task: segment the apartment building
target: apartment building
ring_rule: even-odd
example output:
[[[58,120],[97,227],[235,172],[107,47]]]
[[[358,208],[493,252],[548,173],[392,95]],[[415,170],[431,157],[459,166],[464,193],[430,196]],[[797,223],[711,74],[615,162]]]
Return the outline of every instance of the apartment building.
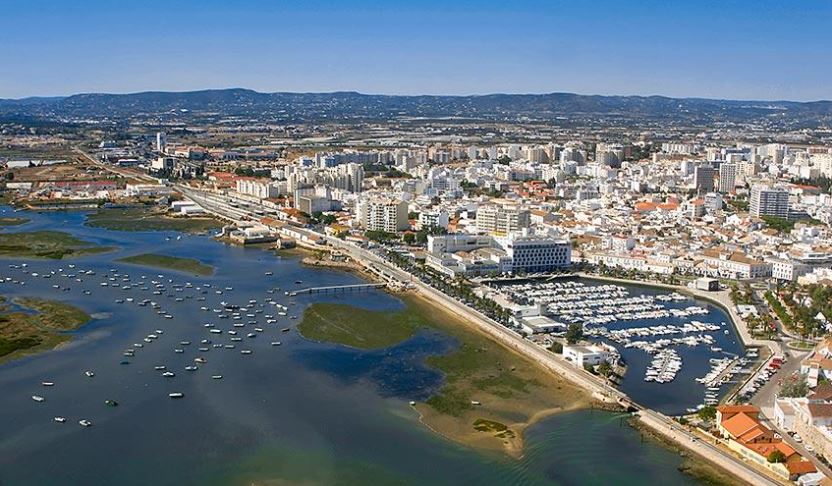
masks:
[[[367,231],[378,231],[390,233],[395,233],[409,228],[408,213],[408,206],[406,202],[401,200],[384,196],[370,196],[361,200],[358,205],[357,218],[360,226]]]
[[[511,206],[486,205],[479,208],[476,214],[476,227],[480,231],[501,235],[506,235],[514,231],[518,231],[530,227],[530,211]]]
[[[770,216],[774,216],[784,218],[788,218],[789,214],[789,192],[782,188],[775,188],[763,185],[754,185],[751,190],[750,207],[750,214],[755,217]]]

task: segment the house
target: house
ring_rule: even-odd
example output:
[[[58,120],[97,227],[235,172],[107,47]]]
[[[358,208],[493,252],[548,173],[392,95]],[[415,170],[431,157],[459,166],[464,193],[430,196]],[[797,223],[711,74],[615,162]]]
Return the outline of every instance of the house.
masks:
[[[819,377],[822,376],[827,380],[832,381],[832,338],[826,338],[815,346],[811,353],[802,360],[800,370],[801,374],[807,375],[807,380],[811,388],[815,388],[818,384]]]
[[[816,469],[812,463],[806,460],[769,428],[762,424],[759,417],[760,412],[759,408],[749,405],[726,405],[717,407],[717,427],[719,433],[729,448],[744,458],[770,470],[777,475],[785,479],[793,481],[806,474],[815,473]],[[778,462],[769,462],[768,457],[777,452],[781,453],[783,459]]]

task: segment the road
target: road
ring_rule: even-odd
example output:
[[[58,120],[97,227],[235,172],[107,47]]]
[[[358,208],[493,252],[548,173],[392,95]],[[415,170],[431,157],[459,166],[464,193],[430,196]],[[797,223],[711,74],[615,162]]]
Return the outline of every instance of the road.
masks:
[[[158,184],[158,180],[146,174],[116,167],[110,164],[106,164],[101,162],[78,146],[74,146],[73,150],[94,165],[102,169],[128,179],[137,179],[152,184]]]

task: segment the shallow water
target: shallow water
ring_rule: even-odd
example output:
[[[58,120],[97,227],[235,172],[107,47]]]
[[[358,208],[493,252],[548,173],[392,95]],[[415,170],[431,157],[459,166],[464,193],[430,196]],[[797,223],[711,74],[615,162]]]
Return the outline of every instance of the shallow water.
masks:
[[[640,438],[636,431],[620,424],[619,415],[585,411],[554,416],[528,429],[527,454],[520,462],[495,454],[471,450],[438,437],[419,424],[406,400],[425,398],[442,384],[442,375],[422,364],[423,356],[450,351],[456,343],[447,336],[428,331],[388,350],[366,352],[304,340],[292,329],[298,321],[279,316],[277,324],[265,324],[265,314],[277,314],[265,301],[272,298],[289,307],[288,315],[300,316],[309,303],[327,301],[349,303],[380,311],[401,309],[401,301],[377,291],[345,296],[307,295],[290,299],[281,293],[300,279],[303,286],[359,283],[358,277],[346,273],[302,267],[296,258],[282,258],[257,249],[224,246],[204,236],[183,236],[162,232],[119,232],[83,227],[83,213],[26,213],[32,222],[5,231],[62,230],[99,244],[119,246],[118,252],[64,261],[26,261],[28,268],[8,268],[25,261],[0,259],[0,276],[25,281],[25,285],[2,282],[0,292],[8,297],[32,296],[65,300],[96,316],[67,347],[0,365],[0,417],[4,417],[0,443],[0,485],[245,484],[255,480],[270,479],[321,484],[695,484],[676,470],[682,458]],[[124,255],[155,252],[195,258],[217,267],[216,275],[206,278],[112,262]],[[255,318],[223,319],[199,307],[219,308],[221,301],[243,305],[256,298]],[[239,329],[237,348],[197,351],[201,338],[231,345],[227,330]],[[173,318],[168,320],[151,308],[136,305],[142,298],[157,301]],[[152,280],[164,282],[165,289],[155,296],[153,284],[125,289],[112,287]],[[183,368],[200,355],[208,360],[192,373]],[[165,365],[177,374],[173,379],[161,377],[156,365]],[[130,359],[121,354],[135,343],[143,344]],[[221,336],[207,332],[206,321],[223,330]],[[142,340],[157,329],[164,332],[149,344]],[[167,398],[172,391],[186,394],[180,401]],[[94,422],[88,429],[77,425],[81,418]],[[30,399],[34,393],[47,398],[42,404]],[[118,400],[119,407],[104,406],[106,399]],[[50,278],[32,277],[31,272],[44,274],[57,273]],[[67,424],[53,422],[56,415],[66,416]],[[81,269],[95,271],[95,276],[80,276]],[[236,329],[232,323],[258,321]],[[39,385],[43,380],[56,382],[52,388]],[[84,370],[95,370],[95,377],[85,377]],[[269,294],[266,290],[278,286],[283,290]],[[59,273],[83,278],[81,283]],[[130,296],[135,302],[115,303]],[[5,207],[0,216],[12,215]]]

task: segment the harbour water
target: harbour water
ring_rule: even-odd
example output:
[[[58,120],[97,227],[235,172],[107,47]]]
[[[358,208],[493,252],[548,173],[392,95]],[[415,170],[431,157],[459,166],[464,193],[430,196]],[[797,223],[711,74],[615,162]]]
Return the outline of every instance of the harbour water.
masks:
[[[519,460],[474,450],[443,439],[421,426],[406,400],[424,399],[442,383],[442,375],[422,364],[424,356],[453,349],[454,340],[437,333],[423,333],[389,350],[366,352],[303,340],[293,329],[308,304],[334,299],[375,310],[398,310],[403,303],[379,290],[348,296],[305,295],[290,299],[282,291],[299,287],[360,283],[355,275],[301,266],[296,257],[280,257],[258,249],[225,246],[205,237],[159,232],[120,232],[84,227],[84,213],[15,213],[33,221],[4,231],[62,230],[97,244],[119,247],[115,252],[70,260],[0,260],[0,294],[10,298],[28,296],[62,300],[95,315],[95,320],[75,333],[73,342],[63,348],[0,365],[0,416],[4,417],[0,443],[0,485],[250,484],[258,482],[328,484],[697,484],[677,470],[683,458],[639,437],[639,433],[621,423],[622,416],[599,411],[582,411],[550,417],[527,430],[527,453]],[[196,258],[218,269],[210,278],[113,262],[117,258],[140,253],[153,253]],[[273,301],[287,306],[286,315],[269,324],[265,315],[277,315]],[[245,323],[233,342],[228,333],[234,322]],[[197,356],[206,358],[195,371],[186,371]],[[224,311],[221,302],[248,308]],[[159,365],[176,374],[163,378]],[[223,330],[222,334],[211,333],[206,323]],[[168,393],[183,393],[183,399],[171,400]],[[81,418],[93,422],[91,427],[80,427]],[[105,399],[118,401],[117,407],[105,406]],[[55,415],[68,418],[64,424],[53,421]],[[46,399],[39,403],[30,398],[36,393]],[[11,215],[11,209],[3,207],[0,216]],[[145,299],[159,305],[138,305]]]
[[[607,339],[599,339],[617,347],[628,367],[620,388],[638,403],[669,415],[683,414],[688,409],[702,404],[708,387],[696,380],[706,376],[712,367],[711,359],[729,359],[744,355],[744,348],[728,314],[720,307],[707,301],[686,296],[686,298],[661,303],[666,309],[683,309],[694,306],[704,309],[705,313],[682,317],[665,317],[657,319],[639,319],[615,322],[603,325],[610,330],[616,330],[667,325],[680,327],[693,321],[718,326],[718,330],[694,332],[688,334],[699,336],[706,335],[713,339],[713,343],[694,345],[680,344],[668,346],[681,358],[682,366],[672,381],[664,383],[643,380],[654,356],[636,348],[627,348]],[[636,285],[624,285],[625,290],[632,295],[650,296],[667,295],[669,291],[653,287]],[[639,337],[635,339],[654,343],[658,340],[681,336],[681,334]],[[727,383],[719,386],[718,396],[725,395],[734,383]],[[599,280],[585,279],[586,284],[608,284]]]

